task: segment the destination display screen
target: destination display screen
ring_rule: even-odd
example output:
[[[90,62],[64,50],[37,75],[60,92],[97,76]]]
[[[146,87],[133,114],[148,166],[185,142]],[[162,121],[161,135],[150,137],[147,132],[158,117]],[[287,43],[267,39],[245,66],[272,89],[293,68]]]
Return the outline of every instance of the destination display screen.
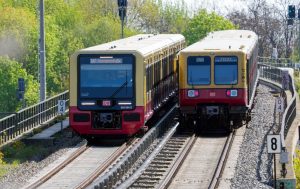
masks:
[[[217,63],[222,62],[223,63],[228,62],[232,63],[233,62],[237,62],[238,58],[237,60],[237,57],[215,57],[215,62]]]
[[[101,57],[99,58],[90,58],[90,62],[91,64],[100,63],[112,63],[121,64],[123,63],[123,59],[121,58],[116,58],[108,57],[110,58],[104,57],[103,58]]]

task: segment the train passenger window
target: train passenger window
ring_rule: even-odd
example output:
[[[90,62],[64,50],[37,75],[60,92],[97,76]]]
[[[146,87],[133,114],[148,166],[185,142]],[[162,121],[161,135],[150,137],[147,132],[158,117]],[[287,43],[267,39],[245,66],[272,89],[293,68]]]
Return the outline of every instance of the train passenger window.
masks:
[[[238,58],[234,56],[217,56],[214,61],[215,71],[214,77],[215,83],[216,84],[224,85],[228,85],[237,84],[238,82]]]
[[[210,84],[211,80],[210,78],[211,68],[211,58],[208,56],[191,56],[187,58],[187,70],[188,72],[187,77],[187,81],[189,85],[206,85]]]

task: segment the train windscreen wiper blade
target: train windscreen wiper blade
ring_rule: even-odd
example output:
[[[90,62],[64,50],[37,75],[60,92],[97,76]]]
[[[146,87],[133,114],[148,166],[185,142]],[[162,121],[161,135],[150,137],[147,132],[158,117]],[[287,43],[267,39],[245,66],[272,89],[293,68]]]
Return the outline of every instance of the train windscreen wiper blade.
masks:
[[[127,79],[122,85],[115,90],[115,92],[108,98],[112,98],[117,94],[126,86],[127,86],[128,82]]]

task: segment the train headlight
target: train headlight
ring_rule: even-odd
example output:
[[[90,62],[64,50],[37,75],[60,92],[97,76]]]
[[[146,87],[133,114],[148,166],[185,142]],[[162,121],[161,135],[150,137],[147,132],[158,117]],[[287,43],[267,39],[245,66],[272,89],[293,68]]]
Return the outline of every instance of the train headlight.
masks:
[[[128,105],[126,106],[131,105],[132,105],[132,102],[128,101],[119,101],[118,104],[119,105],[123,106],[121,105]]]
[[[94,101],[84,101],[80,103],[82,104],[80,105],[85,106],[92,106],[96,104]]]
[[[188,97],[193,98],[194,97],[198,97],[199,95],[199,90],[188,90],[187,93]]]
[[[226,91],[226,95],[230,97],[237,97],[238,95],[238,90],[236,89],[230,89]]]

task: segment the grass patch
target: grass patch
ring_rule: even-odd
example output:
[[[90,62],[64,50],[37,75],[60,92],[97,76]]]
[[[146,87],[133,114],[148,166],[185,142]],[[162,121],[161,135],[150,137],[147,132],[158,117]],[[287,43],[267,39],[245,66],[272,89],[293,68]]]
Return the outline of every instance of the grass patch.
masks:
[[[4,176],[8,172],[16,168],[18,168],[21,163],[28,161],[36,160],[38,161],[45,157],[47,153],[47,150],[41,146],[37,145],[27,145],[20,141],[16,141],[11,144],[3,148],[0,152],[0,178]]]

